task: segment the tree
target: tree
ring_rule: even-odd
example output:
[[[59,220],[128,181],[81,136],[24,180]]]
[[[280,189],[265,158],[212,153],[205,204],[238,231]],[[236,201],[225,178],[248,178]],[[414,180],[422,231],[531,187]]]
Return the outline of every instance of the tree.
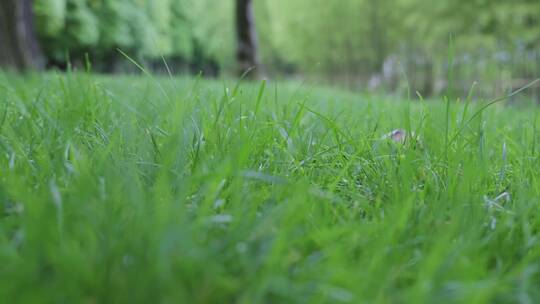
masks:
[[[257,51],[258,45],[256,32],[255,28],[253,6],[253,0],[236,0],[236,22],[237,48],[236,55],[239,66],[240,75],[253,68],[255,70],[250,73],[251,78],[255,78],[261,74],[260,68],[260,64]]]
[[[6,66],[21,70],[33,68],[38,69],[43,66],[43,59],[38,41],[34,31],[33,0],[2,0],[0,3],[0,66]]]

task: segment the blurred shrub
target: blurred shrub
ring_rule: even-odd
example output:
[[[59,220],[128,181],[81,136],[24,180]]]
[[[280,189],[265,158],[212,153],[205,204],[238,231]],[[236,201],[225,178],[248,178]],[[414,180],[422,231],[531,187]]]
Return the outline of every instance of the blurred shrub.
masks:
[[[62,30],[64,28],[66,15],[66,0],[36,0],[34,6],[34,10],[38,16],[42,17],[38,19],[38,28],[45,37],[53,37],[59,34]]]
[[[234,45],[232,0],[215,1],[207,0],[36,0],[34,4],[38,27],[45,51],[51,63],[63,65],[69,60],[75,63],[83,61],[86,53],[104,70],[114,69],[118,62],[125,61],[116,49],[121,49],[135,59],[150,62],[160,60],[161,56],[169,58],[174,62],[195,69],[202,69],[207,65],[212,65],[216,69],[221,66],[226,66],[232,59]]]

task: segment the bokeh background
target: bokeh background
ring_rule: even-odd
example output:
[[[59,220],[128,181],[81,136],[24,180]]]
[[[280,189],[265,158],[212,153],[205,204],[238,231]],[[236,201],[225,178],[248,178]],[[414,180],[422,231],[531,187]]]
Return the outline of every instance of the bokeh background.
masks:
[[[255,36],[258,75],[263,77],[307,80],[357,89],[409,95],[436,96],[448,93],[450,89],[460,96],[466,95],[476,81],[475,95],[492,96],[504,94],[523,86],[540,75],[540,0],[262,0],[33,0],[19,0],[31,3],[34,15],[34,25],[47,68],[82,68],[90,60],[93,72],[114,73],[136,72],[137,68],[117,51],[120,49],[155,73],[165,72],[164,57],[174,74],[202,74],[207,77],[238,76],[238,26],[237,5],[250,5],[248,11]],[[538,99],[540,89],[530,89],[528,93]],[[2,0],[4,6],[12,0]]]

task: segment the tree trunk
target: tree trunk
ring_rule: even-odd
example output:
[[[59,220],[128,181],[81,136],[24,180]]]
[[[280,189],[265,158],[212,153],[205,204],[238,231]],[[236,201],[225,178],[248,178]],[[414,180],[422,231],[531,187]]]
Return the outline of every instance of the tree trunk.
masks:
[[[32,8],[33,0],[0,0],[0,66],[14,68],[18,70],[31,69],[39,69],[43,67],[43,58],[34,29],[33,10]]]
[[[375,56],[371,72],[379,72],[383,67],[384,61],[387,57],[386,38],[386,30],[385,19],[382,15],[381,4],[381,0],[372,0],[369,2],[370,24],[370,32],[372,47],[375,52]]]
[[[247,70],[254,69],[249,73],[248,77],[255,78],[259,77],[262,74],[260,70],[260,65],[257,52],[257,36],[255,26],[252,0],[236,0],[236,21],[237,43],[237,52],[236,54],[239,67],[239,73],[244,74]]]
[[[424,68],[424,84],[422,90],[423,97],[430,97],[434,95],[434,68],[433,63],[430,58],[425,57]]]

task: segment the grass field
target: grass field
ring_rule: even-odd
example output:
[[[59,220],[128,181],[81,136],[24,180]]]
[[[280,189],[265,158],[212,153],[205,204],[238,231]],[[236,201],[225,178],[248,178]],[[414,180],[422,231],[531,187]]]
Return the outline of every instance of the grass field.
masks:
[[[19,76],[0,74],[0,303],[537,303],[540,299],[540,159],[538,109],[531,105],[506,105],[503,101],[482,110],[486,102],[411,102],[292,84],[237,83],[226,81],[117,76],[111,77],[74,74]],[[397,127],[416,132],[402,144],[382,137]]]

